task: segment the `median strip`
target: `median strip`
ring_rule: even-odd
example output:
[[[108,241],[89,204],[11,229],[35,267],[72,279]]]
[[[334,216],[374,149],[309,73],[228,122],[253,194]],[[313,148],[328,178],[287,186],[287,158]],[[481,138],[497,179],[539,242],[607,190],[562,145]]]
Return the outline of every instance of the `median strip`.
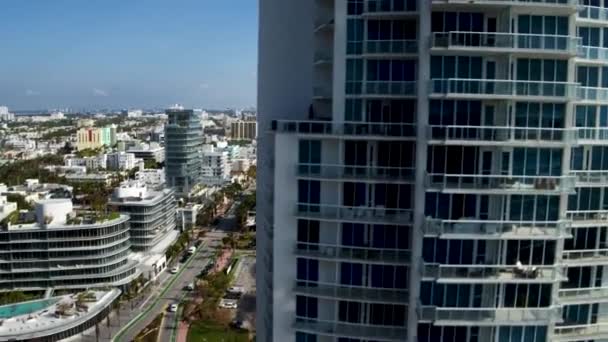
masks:
[[[130,321],[127,325],[122,328],[112,340],[113,341],[120,341],[120,338],[134,325],[149,314],[151,310],[155,307],[168,290],[181,275],[199,253],[207,245],[202,245],[200,249],[199,247],[196,251],[186,262],[167,284],[153,303],[150,307]]]

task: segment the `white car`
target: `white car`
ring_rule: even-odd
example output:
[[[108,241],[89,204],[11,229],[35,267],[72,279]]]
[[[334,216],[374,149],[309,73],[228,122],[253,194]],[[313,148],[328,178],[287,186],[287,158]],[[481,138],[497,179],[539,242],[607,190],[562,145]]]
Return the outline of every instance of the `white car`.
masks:
[[[245,291],[244,287],[240,286],[233,286],[228,289],[227,292],[235,294],[243,294]]]
[[[188,254],[194,254],[196,250],[196,247],[193,246],[188,249]]]
[[[172,268],[170,272],[173,274],[175,274],[179,271],[179,267],[177,266],[176,266]]]
[[[194,283],[190,283],[186,286],[187,290],[192,291],[195,289],[195,285]]]
[[[178,304],[171,304],[169,308],[169,312],[177,312],[178,308]]]
[[[221,308],[230,309],[235,309],[238,307],[237,302],[236,300],[224,299],[222,299],[219,304],[220,309]]]

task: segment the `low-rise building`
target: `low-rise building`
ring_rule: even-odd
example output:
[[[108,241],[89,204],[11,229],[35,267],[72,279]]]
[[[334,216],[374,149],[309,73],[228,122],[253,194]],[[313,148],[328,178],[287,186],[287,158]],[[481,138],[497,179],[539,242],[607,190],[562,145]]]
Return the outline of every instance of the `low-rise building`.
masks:
[[[95,183],[101,183],[106,185],[110,185],[113,179],[113,175],[108,173],[92,173],[88,174],[81,173],[77,174],[70,174],[65,176],[67,181],[73,183],[86,183],[90,182]]]
[[[143,168],[143,160],[136,157],[133,153],[120,152],[116,152],[107,154],[107,168],[110,170],[117,170],[122,171],[127,170],[131,170],[135,168]]]
[[[76,166],[83,166],[87,168],[87,170],[95,170],[104,169],[108,168],[108,158],[106,154],[100,154],[96,156],[84,157],[77,157],[74,155],[70,155],[65,157],[64,162],[65,166],[71,167]]]
[[[147,144],[141,143],[130,147],[127,150],[127,152],[134,154],[136,158],[140,158],[144,160],[152,160],[159,163],[164,162],[165,156],[165,151],[164,147],[162,147],[157,143],[153,143]]]
[[[198,204],[189,203],[183,207],[177,208],[177,220],[180,230],[184,231],[190,227],[194,227],[197,223],[196,219],[199,212],[202,208],[202,205]]]
[[[51,287],[57,289],[84,288],[126,285],[139,275],[136,263],[128,258],[130,248],[128,216],[115,213],[74,213],[71,199],[53,199],[36,202],[35,215],[27,215],[21,220],[13,216],[4,220],[0,229],[0,290],[41,290]]]
[[[108,205],[113,207],[118,211],[131,217],[130,222],[131,240],[132,250],[138,252],[145,252],[150,250],[166,238],[169,233],[175,229],[176,223],[175,219],[177,206],[173,190],[169,189],[164,189],[160,191],[149,190],[145,184],[134,181],[124,182],[118,187],[114,191]]]
[[[162,169],[145,169],[137,171],[135,175],[136,180],[143,183],[149,187],[154,188],[162,187],[165,183],[165,172],[164,168]]]

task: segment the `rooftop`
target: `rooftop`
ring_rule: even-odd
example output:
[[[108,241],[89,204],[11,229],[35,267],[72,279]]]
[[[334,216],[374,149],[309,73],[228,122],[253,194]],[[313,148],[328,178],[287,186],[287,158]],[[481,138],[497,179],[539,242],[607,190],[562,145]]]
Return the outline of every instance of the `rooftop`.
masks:
[[[113,302],[120,294],[120,290],[113,289],[108,291],[89,291],[84,293],[67,295],[43,300],[20,303],[13,305],[0,307],[0,313],[5,308],[12,307],[11,309],[19,308],[18,312],[28,312],[0,320],[0,340],[28,340],[61,332],[79,325],[87,321]],[[31,313],[30,308],[38,309]]]

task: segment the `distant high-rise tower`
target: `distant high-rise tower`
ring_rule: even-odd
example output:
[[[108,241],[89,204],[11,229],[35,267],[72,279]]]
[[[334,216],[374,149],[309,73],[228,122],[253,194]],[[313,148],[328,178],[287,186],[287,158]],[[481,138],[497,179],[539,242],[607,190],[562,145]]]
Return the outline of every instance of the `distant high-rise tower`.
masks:
[[[608,2],[596,0],[288,0],[260,0],[258,108],[260,129],[258,149],[257,337],[264,341],[596,341],[608,339],[608,204]]]
[[[199,118],[194,114],[193,110],[188,110],[181,108],[174,108],[166,110],[168,121],[165,127],[165,159],[166,181],[167,185],[175,190],[177,194],[187,195],[193,187],[200,182],[201,166],[201,147],[203,143],[202,128]]]

